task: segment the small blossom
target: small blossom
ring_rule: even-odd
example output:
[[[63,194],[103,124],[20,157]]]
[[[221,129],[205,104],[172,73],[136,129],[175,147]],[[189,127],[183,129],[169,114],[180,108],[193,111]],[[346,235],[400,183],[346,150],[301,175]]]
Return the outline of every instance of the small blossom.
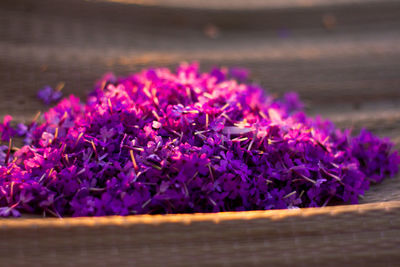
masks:
[[[41,100],[47,105],[48,105],[61,99],[62,95],[62,92],[58,90],[54,90],[53,88],[49,86],[45,86],[44,88],[39,91],[37,97]]]
[[[243,82],[247,80],[249,76],[249,71],[247,69],[238,67],[235,67],[230,69],[230,74],[232,77],[237,79],[241,82]]]
[[[1,139],[3,141],[7,141],[14,136],[16,132],[15,131],[11,126],[12,116],[8,115],[7,114],[4,118],[3,123],[0,123],[0,127]]]

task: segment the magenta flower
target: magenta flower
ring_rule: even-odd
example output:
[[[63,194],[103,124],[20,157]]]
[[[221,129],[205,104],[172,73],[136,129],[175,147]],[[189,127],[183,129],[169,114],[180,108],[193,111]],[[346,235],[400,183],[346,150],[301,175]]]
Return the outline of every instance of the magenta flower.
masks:
[[[0,127],[1,138],[6,144],[0,146],[0,216],[18,216],[22,213],[38,213],[53,216],[89,216],[207,212],[314,207],[324,206],[334,202],[357,203],[359,195],[364,194],[371,184],[398,173],[400,157],[389,140],[379,138],[364,130],[353,138],[348,131],[340,131],[331,121],[307,117],[303,111],[303,105],[295,93],[286,94],[282,99],[276,99],[254,84],[237,83],[247,81],[248,72],[243,69],[214,68],[210,73],[200,73],[197,64],[181,64],[175,73],[163,68],[149,69],[120,79],[110,74],[99,80],[85,103],[73,96],[65,98],[31,123],[12,126],[10,116],[6,116]],[[47,103],[57,100],[62,96],[47,86],[38,95]],[[10,146],[9,140],[16,135],[24,139],[25,145],[18,150]]]
[[[0,127],[1,139],[3,141],[7,141],[7,142],[12,138],[13,138],[16,133],[16,131],[12,128],[10,124],[12,120],[12,116],[8,115],[7,114],[4,118],[3,123],[0,123]]]

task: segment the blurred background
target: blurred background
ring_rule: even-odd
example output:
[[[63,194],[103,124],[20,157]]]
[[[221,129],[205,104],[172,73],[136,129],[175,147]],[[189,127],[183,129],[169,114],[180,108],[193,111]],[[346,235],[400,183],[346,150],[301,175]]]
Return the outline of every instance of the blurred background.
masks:
[[[198,61],[205,71],[213,66],[242,67],[251,70],[251,79],[278,96],[287,91],[296,91],[307,104],[307,112],[312,115],[319,114],[333,119],[340,127],[352,127],[356,130],[364,126],[381,135],[390,136],[400,146],[400,1],[394,0],[167,0],[1,0],[0,5],[0,93],[2,100],[0,115],[12,114],[16,120],[28,120],[39,110],[44,108],[36,98],[37,91],[47,85],[55,87],[65,82],[64,95],[75,94],[84,99],[95,81],[108,71],[122,76],[149,66],[166,66],[175,68],[180,61]]]

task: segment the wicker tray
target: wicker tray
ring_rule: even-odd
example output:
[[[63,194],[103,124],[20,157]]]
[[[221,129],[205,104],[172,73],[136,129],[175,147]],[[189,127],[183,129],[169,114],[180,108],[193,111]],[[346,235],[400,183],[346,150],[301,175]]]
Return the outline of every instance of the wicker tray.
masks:
[[[382,136],[390,136],[400,149],[400,33],[400,2],[395,0],[325,0],[291,1],[287,0],[215,1],[178,0],[158,1],[114,0],[110,1],[58,0],[2,0],[0,4],[0,116],[11,113],[18,121],[30,120],[38,110],[45,109],[34,97],[38,89],[47,84],[54,86],[65,81],[65,93],[72,93],[84,98],[95,80],[108,70],[123,75],[151,65],[174,67],[181,60],[198,60],[205,69],[213,65],[240,66],[250,68],[254,79],[278,95],[290,90],[298,91],[308,105],[308,114],[321,114],[332,119],[341,127],[351,127],[356,131],[364,126]],[[212,214],[51,219],[29,218],[0,220],[0,266],[69,266],[95,264],[99,266],[242,266],[291,266],[328,265],[397,266],[400,259],[400,182],[399,176],[372,187],[358,205],[296,210],[264,211]]]
[[[295,210],[262,211],[208,214],[151,216],[146,215],[122,217],[47,219],[13,219],[0,221],[0,266],[16,265],[45,266],[71,266],[92,264],[94,266],[285,266],[335,266],[339,265],[366,266],[396,266],[400,258],[399,250],[400,240],[400,200],[384,203]]]

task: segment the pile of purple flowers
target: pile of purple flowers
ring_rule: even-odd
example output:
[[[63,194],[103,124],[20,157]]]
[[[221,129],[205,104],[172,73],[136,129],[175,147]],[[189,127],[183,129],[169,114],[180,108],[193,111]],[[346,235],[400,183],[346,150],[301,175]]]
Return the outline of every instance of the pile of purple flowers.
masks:
[[[73,96],[63,99],[55,106],[29,124],[13,128],[9,115],[0,126],[1,138],[7,145],[0,146],[0,215],[5,216],[19,216],[21,212],[49,214],[55,216],[86,216],[207,212],[279,209],[324,206],[333,202],[356,203],[371,183],[380,182],[383,178],[397,173],[400,157],[389,140],[379,138],[364,130],[358,137],[352,137],[349,131],[340,131],[330,121],[308,118],[302,111],[302,106],[296,94],[290,93],[276,100],[257,85],[238,83],[245,79],[243,70],[230,72],[226,69],[214,69],[209,73],[200,73],[196,64],[181,64],[175,74],[164,68],[146,70],[124,78],[118,78],[108,75],[99,82],[84,104]],[[18,149],[13,147],[10,138],[17,135],[23,138],[26,145]]]

